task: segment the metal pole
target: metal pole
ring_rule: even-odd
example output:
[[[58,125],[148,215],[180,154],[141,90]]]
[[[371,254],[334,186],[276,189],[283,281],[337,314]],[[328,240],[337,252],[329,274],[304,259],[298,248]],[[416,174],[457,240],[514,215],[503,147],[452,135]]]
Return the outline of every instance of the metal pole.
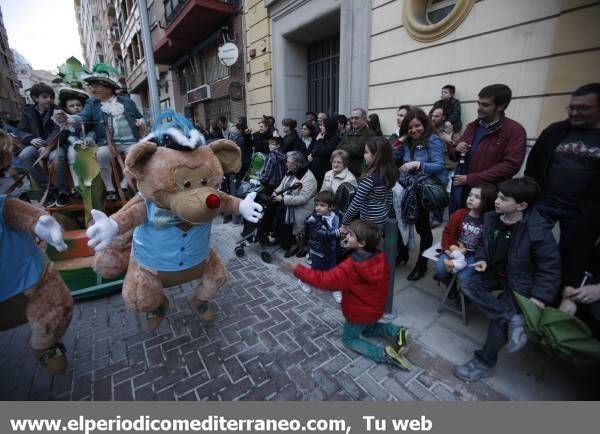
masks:
[[[150,111],[151,123],[153,123],[160,110],[159,93],[158,94],[157,80],[155,68],[148,15],[147,0],[138,0],[138,5],[141,24],[141,34],[142,44],[145,55],[145,61],[147,69],[147,78],[149,93]]]
[[[385,306],[383,318],[384,321],[391,321],[396,318],[397,315],[393,308],[394,291],[397,248],[399,229],[398,231],[397,220],[394,218],[389,218],[384,227],[384,254],[390,268],[390,273],[388,285],[388,293]]]

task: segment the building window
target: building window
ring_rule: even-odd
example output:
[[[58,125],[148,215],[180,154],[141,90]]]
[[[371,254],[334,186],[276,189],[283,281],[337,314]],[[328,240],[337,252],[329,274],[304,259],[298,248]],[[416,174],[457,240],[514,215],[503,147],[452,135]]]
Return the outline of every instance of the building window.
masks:
[[[203,52],[202,55],[204,70],[204,76],[206,79],[206,83],[211,83],[220,80],[229,76],[230,72],[229,67],[228,67],[220,63],[217,56],[217,47],[215,46],[214,48]]]
[[[317,113],[322,112],[332,115],[338,112],[339,88],[339,34],[320,41],[319,41],[308,46],[307,72],[308,106],[308,110]]]
[[[426,11],[426,15],[428,20],[430,24],[436,24],[441,21],[449,15],[455,6],[458,0],[428,0]]]
[[[474,4],[476,0],[404,0],[402,15],[403,23],[407,31],[412,38],[421,42],[430,42],[444,37],[457,28],[467,16]]]

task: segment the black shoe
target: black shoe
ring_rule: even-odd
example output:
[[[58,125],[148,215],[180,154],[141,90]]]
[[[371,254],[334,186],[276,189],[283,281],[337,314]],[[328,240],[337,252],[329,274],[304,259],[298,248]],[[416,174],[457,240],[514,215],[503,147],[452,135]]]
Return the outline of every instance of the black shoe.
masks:
[[[407,277],[407,280],[414,281],[421,279],[426,273],[427,271],[427,263],[421,259],[425,259],[421,257],[420,257],[415,267]]]
[[[298,252],[296,253],[296,257],[301,258],[306,257],[306,256],[309,252],[309,248],[307,247],[301,247],[303,248],[299,248]]]
[[[400,265],[401,264],[406,265],[409,259],[409,254],[407,249],[402,249],[397,252],[396,261],[395,260],[396,265]]]
[[[289,258],[293,256],[298,252],[299,248],[297,245],[294,245],[287,250],[284,255],[285,258]]]
[[[47,195],[45,200],[42,205],[45,208],[51,208],[55,206],[56,202],[57,196],[55,191],[50,190]]]
[[[117,195],[115,191],[107,191],[106,194],[105,200],[108,202],[113,202],[117,201]]]
[[[66,206],[70,204],[70,201],[69,194],[65,193],[59,193],[55,203],[56,208],[57,207],[62,207]]]

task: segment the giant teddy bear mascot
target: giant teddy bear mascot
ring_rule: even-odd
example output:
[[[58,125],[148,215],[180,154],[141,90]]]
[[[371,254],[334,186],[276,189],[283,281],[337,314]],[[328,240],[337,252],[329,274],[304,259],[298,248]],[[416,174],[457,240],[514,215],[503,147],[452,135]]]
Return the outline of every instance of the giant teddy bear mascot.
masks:
[[[196,314],[206,321],[213,321],[215,314],[209,301],[226,281],[227,270],[215,251],[210,248],[211,220],[219,214],[240,214],[249,221],[257,222],[263,207],[253,201],[255,195],[248,195],[243,201],[218,190],[225,173],[236,173],[241,167],[240,149],[233,141],[221,140],[205,145],[203,136],[182,116],[172,111],[160,116],[152,133],[130,149],[125,161],[125,172],[136,178],[139,193],[118,212],[108,217],[100,211],[92,210],[94,224],[88,229],[89,245],[99,253],[107,247],[116,253],[127,244],[127,232],[133,230],[131,252],[122,291],[124,302],[132,310],[146,313],[149,329],[156,329],[165,317],[169,302],[162,289],[199,279],[191,305]],[[109,258],[102,258],[102,267],[97,267],[97,272],[120,270],[123,253],[116,255],[112,267]],[[173,122],[159,124],[164,117],[175,118]],[[113,240],[120,245],[115,248]]]
[[[60,342],[70,322],[73,308],[73,301],[69,290],[52,264],[38,246],[34,238],[36,236],[61,251],[66,250],[62,229],[56,220],[43,210],[23,201],[0,194],[0,330],[6,330],[28,322],[31,328],[30,344],[36,356],[46,367],[50,374],[61,374],[66,370],[67,362],[64,346]],[[11,152],[0,142],[0,167],[6,167],[5,163],[10,162]]]

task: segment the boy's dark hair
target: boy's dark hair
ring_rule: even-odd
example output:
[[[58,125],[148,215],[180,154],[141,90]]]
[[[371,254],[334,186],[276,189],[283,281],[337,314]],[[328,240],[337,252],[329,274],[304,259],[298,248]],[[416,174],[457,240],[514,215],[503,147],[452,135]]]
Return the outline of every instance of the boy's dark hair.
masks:
[[[309,111],[305,113],[305,116],[309,116],[309,115],[315,119],[316,121],[317,117],[316,113],[312,112],[313,111]]]
[[[512,91],[507,85],[503,84],[494,84],[483,87],[478,95],[479,97],[488,98],[492,98],[496,106],[503,106],[502,112],[506,110],[511,100],[512,96]]]
[[[477,211],[482,215],[489,211],[494,210],[494,203],[497,196],[497,189],[495,185],[488,183],[483,182],[471,187],[473,188],[477,188],[481,190],[481,200],[480,205]]]
[[[297,127],[297,122],[295,119],[289,118],[284,118],[282,121],[282,125],[287,127],[291,129],[296,129]]]
[[[331,191],[320,191],[315,195],[314,200],[315,203],[318,202],[324,203],[331,207],[335,206],[335,194]]]
[[[340,114],[336,116],[335,119],[338,124],[343,123],[341,124],[346,125],[348,121],[348,119],[345,115],[341,114]]]
[[[281,146],[283,142],[283,139],[279,136],[272,136],[268,138],[268,142],[272,142],[276,143],[277,146]]]
[[[590,83],[577,88],[572,94],[572,96],[582,96],[590,94],[594,94],[596,97],[597,101],[600,105],[600,83]]]
[[[358,241],[365,243],[364,250],[371,252],[377,251],[377,247],[381,239],[381,234],[377,226],[373,223],[369,221],[361,220],[355,220],[350,223],[348,228],[355,234]]]
[[[455,93],[455,86],[450,84],[448,84],[444,86],[443,85],[442,90],[448,90],[453,97]]]
[[[12,141],[9,134],[5,133],[4,131],[0,130],[0,169],[3,170],[10,167],[12,159],[13,151]]]
[[[43,94],[47,94],[51,96],[51,98],[55,98],[55,93],[52,87],[44,83],[35,83],[30,89],[30,94],[32,98],[36,98]]]
[[[519,178],[514,178],[501,182],[498,186],[498,192],[502,193],[505,197],[512,198],[518,203],[527,203],[530,208],[538,199],[541,193],[539,185],[533,178],[526,176]]]

